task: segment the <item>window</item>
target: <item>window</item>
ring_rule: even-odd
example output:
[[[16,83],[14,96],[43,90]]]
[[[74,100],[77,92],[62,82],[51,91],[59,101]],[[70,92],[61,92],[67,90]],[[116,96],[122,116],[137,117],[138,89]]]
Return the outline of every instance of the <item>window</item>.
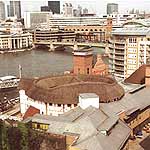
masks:
[[[40,129],[40,124],[37,124],[37,129]]]
[[[61,104],[58,104],[58,107],[61,107]]]
[[[71,104],[67,104],[68,107],[71,107]]]
[[[136,43],[137,41],[137,39],[135,38],[129,38],[129,43]]]
[[[78,68],[78,74],[80,74],[80,68]]]
[[[49,106],[52,106],[52,103],[49,103]]]
[[[87,74],[89,74],[89,68],[87,68]]]

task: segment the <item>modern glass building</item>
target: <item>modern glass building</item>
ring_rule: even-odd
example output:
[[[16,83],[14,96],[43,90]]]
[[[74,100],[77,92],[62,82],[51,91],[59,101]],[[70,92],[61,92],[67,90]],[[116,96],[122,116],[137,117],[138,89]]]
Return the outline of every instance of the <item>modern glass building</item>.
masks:
[[[21,18],[21,2],[19,1],[10,1],[10,16],[17,16],[17,18]]]
[[[53,13],[54,14],[60,14],[60,1],[48,1],[48,5],[51,10]]]
[[[118,4],[114,3],[108,3],[107,6],[107,14],[119,13],[118,12]]]
[[[5,6],[4,2],[0,1],[0,20],[4,20],[5,18]]]

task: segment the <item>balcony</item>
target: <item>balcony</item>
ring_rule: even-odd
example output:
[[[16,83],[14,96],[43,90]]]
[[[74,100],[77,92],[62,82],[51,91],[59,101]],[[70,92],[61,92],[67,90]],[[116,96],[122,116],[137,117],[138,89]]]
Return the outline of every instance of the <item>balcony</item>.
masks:
[[[109,50],[110,55],[111,54],[114,54],[114,50]]]
[[[117,44],[125,44],[125,40],[114,40],[114,43]]]
[[[109,69],[114,70],[114,66],[113,65],[109,65]]]
[[[110,59],[114,59],[114,55],[111,55],[110,53],[109,57]]]
[[[115,49],[124,50],[125,48],[125,46],[116,46],[115,44]]]
[[[124,61],[124,57],[119,56],[121,57],[115,55],[114,59],[117,60],[119,60]]]
[[[118,77],[124,78],[124,72],[118,72],[116,70],[114,75]]]
[[[115,50],[115,55],[123,55],[124,57],[124,51],[119,51]]]
[[[124,72],[124,67],[119,67],[115,66],[115,70],[122,71]]]
[[[115,64],[113,60],[109,60],[109,64]]]
[[[109,48],[112,49],[114,49],[114,45],[113,44],[109,44]]]
[[[124,66],[125,65],[124,62],[116,61],[115,60],[115,65]]]

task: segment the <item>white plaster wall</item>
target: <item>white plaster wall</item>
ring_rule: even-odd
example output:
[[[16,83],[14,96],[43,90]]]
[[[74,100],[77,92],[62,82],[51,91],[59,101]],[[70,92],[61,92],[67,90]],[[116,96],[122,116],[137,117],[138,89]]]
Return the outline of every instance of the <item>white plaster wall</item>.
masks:
[[[75,107],[73,103],[71,106],[69,106],[66,104],[61,104],[61,106],[58,106],[58,104],[55,104],[49,105],[49,103],[45,103],[40,101],[36,101],[30,98],[26,95],[24,90],[20,90],[19,92],[20,96],[20,103],[21,113],[24,114],[25,114],[25,113],[30,106],[32,106],[40,110],[40,114],[49,115],[58,116],[60,114],[64,114],[62,113],[67,112]]]
[[[87,107],[92,106],[96,108],[99,108],[99,97],[95,98],[82,98],[80,95],[79,97],[79,105],[82,109],[86,109]]]
[[[28,102],[27,101],[28,97],[26,95],[24,90],[20,90],[19,93],[20,100],[20,104],[21,114],[24,114],[28,108]]]

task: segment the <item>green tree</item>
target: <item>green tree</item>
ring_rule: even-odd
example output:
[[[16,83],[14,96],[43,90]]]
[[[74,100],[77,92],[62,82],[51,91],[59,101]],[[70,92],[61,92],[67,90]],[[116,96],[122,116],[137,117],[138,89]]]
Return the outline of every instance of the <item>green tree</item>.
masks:
[[[18,129],[20,130],[21,134],[21,150],[28,150],[28,127],[23,123],[18,123]]]

